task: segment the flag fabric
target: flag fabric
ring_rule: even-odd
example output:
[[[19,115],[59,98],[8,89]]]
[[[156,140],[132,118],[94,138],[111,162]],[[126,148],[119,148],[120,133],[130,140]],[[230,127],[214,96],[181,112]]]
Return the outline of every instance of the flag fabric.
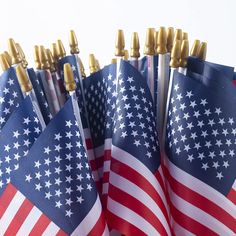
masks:
[[[48,124],[52,118],[52,114],[50,112],[48,104],[46,100],[45,95],[39,81],[33,68],[28,68],[27,71],[35,93],[38,103],[40,109],[44,119],[45,123]]]
[[[7,71],[3,72],[3,73],[0,77],[0,131],[6,123],[9,118],[14,110],[19,106],[19,102],[23,99],[23,95],[20,88],[15,71],[14,67],[10,67]]]
[[[121,68],[119,72],[119,78],[116,82],[116,65],[111,65],[105,68],[99,73],[93,76],[86,94],[92,136],[95,141],[95,154],[102,164],[103,198],[105,195],[105,200],[108,224],[110,229],[116,229],[121,233],[127,235],[171,235],[168,219],[168,208],[166,200],[160,160],[159,146],[157,142],[157,133],[156,129],[153,104],[150,92],[145,79],[139,73],[136,69],[127,62],[121,60]]]
[[[236,235],[236,171],[235,147],[236,123],[236,112],[233,108],[236,101],[236,92],[230,80],[219,80],[216,84],[212,79],[207,85],[202,82],[179,73],[175,71],[168,113],[166,139],[166,155],[164,171],[167,182],[173,230],[176,235]]]
[[[88,120],[88,116],[86,108],[85,108],[87,100],[85,98],[85,102],[82,93],[83,93],[79,80],[79,70],[77,62],[75,55],[69,55],[59,60],[58,65],[59,74],[61,75],[62,81],[64,81],[64,75],[63,68],[65,63],[69,63],[71,66],[74,76],[76,84],[76,94],[78,99],[78,103],[80,111],[80,113],[83,129],[85,140],[86,145],[86,149],[89,161],[93,174],[94,179],[98,190],[100,194],[101,192],[101,185],[100,180],[98,174],[98,170],[97,166],[95,162],[95,158],[93,144],[89,125]]]
[[[0,208],[3,213],[0,222],[0,234],[21,235],[107,235],[108,233],[98,194],[91,173],[81,136],[73,111],[71,99],[70,98],[61,110],[53,119],[32,147],[26,158],[21,160],[19,169],[14,175],[10,183],[4,192],[0,202]],[[3,200],[7,198],[6,202]]]
[[[18,108],[13,112],[11,116],[6,123],[2,130],[0,134],[0,151],[1,155],[0,162],[0,195],[2,194],[6,186],[11,180],[11,176],[14,175],[15,171],[19,169],[19,163],[22,158],[26,158],[28,151],[42,131],[42,128],[40,124],[37,116],[34,110],[29,96],[25,96],[27,97],[21,101]],[[1,222],[0,226],[2,226]]]

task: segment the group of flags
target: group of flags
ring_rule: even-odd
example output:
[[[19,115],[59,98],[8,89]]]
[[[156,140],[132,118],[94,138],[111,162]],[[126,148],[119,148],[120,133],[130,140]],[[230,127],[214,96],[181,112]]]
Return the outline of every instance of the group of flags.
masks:
[[[29,68],[23,51],[13,39],[9,39],[9,51],[0,55],[0,64],[3,70],[0,81],[0,235],[154,235],[236,235],[236,112],[233,108],[236,98],[234,68],[205,61],[206,53],[206,43],[196,40],[189,56],[189,46],[187,34],[172,28],[160,27],[159,32],[150,27],[147,31],[144,55],[140,60],[138,33],[132,34],[130,58],[125,50],[125,42],[122,29],[117,32],[115,57],[110,64],[102,68],[91,53],[89,65],[91,74],[86,77],[79,53],[78,44],[74,31],[70,32],[69,42],[71,54],[67,56],[61,40],[52,45],[52,50],[36,45],[34,51],[36,69]]]

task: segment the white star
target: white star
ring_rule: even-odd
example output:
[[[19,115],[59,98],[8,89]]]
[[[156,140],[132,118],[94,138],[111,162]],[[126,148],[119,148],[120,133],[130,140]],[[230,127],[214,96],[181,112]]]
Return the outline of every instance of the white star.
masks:
[[[70,130],[70,132],[66,132],[66,137],[70,139],[71,139],[72,135],[73,136],[71,132]]]
[[[55,191],[55,196],[61,197],[59,196],[63,193],[60,191],[60,189],[56,190]]]
[[[22,145],[29,147],[29,146],[31,143],[29,140],[29,139],[25,140],[24,139],[24,144]]]
[[[179,88],[178,84],[177,83],[174,87],[174,89],[176,92]]]
[[[215,162],[214,161],[212,167],[216,169],[220,167],[219,166],[218,161]]]
[[[41,132],[39,128],[40,127],[35,127],[34,130],[35,133],[39,134]]]
[[[55,151],[61,152],[59,151],[62,149],[60,145],[60,144],[56,145],[55,146]]]
[[[80,203],[80,204],[85,200],[81,197],[83,196],[79,196],[78,198],[77,196],[77,201],[75,201]]]
[[[55,178],[55,184],[58,185],[59,185],[63,182],[59,179],[61,178],[57,178],[56,180]]]
[[[32,178],[30,174],[25,176],[25,178],[26,176],[25,181],[30,182]]]
[[[51,151],[49,147],[49,146],[45,148],[44,149],[44,153],[48,154],[48,156]]]
[[[50,199],[52,196],[50,192],[46,192],[45,194],[45,198],[48,199]]]
[[[56,156],[55,158],[55,162],[60,163],[61,159],[62,160],[60,156]]]
[[[87,184],[87,190],[91,191],[92,187],[91,184]]]
[[[220,181],[223,177],[222,172],[217,172],[217,174],[216,179],[217,177]]]
[[[28,128],[26,129],[24,129],[24,134],[28,136],[31,132],[31,130],[30,132]]]
[[[77,191],[81,192],[83,189],[82,185],[77,185],[76,188],[77,186]]]
[[[9,92],[9,88],[4,88],[3,92],[4,94],[8,94]]]
[[[232,158],[235,154],[234,150],[229,150],[229,154]]]
[[[50,170],[48,169],[49,170],[45,170],[45,176],[49,177],[51,174]]]
[[[188,155],[188,156],[187,160],[191,162],[194,160],[194,159],[193,155]]]
[[[134,81],[133,77],[128,77],[127,81],[130,83]]]
[[[62,137],[60,134],[59,132],[57,135],[56,133],[54,139],[59,141]]]
[[[39,168],[41,165],[39,161],[35,161],[34,164],[35,162],[35,166],[33,167]]]
[[[124,138],[127,136],[128,136],[127,133],[127,131],[123,132],[122,131],[121,137]]]
[[[35,190],[36,190],[40,191],[42,187],[40,184],[39,182],[39,184],[35,184]]]
[[[223,164],[223,165],[226,169],[230,166],[229,165],[228,161],[224,161]]]
[[[5,118],[4,117],[0,117],[0,122],[1,124],[5,123]]]
[[[222,125],[222,127],[225,123],[224,118],[221,119],[220,118],[218,123]]]
[[[222,113],[221,109],[220,108],[216,108],[215,111],[215,113],[219,115],[221,113]]]
[[[30,120],[28,116],[27,118],[23,118],[24,122],[23,120],[23,123],[28,125],[31,121]]]
[[[10,147],[9,145],[4,145],[4,151],[9,152],[11,148]]]
[[[192,98],[191,97],[193,96],[192,91],[187,91],[186,97]]]
[[[60,201],[56,201],[56,203],[55,207],[60,208],[62,205]]]
[[[202,167],[201,168],[205,170],[205,171],[209,168],[208,163],[202,163]]]
[[[71,183],[72,179],[73,180],[71,176],[66,176],[66,182]]]
[[[191,107],[193,108],[198,105],[196,103],[195,101],[191,101],[190,104]]]
[[[66,189],[66,193],[70,195],[73,191],[71,188],[71,187],[67,188]]]
[[[70,204],[74,202],[70,199],[72,198],[68,198],[67,200],[66,198],[66,205],[70,205],[68,206],[72,205]]]
[[[50,181],[49,180],[45,182],[45,187],[50,188],[51,184],[52,185]]]
[[[67,120],[69,121],[66,121],[66,126],[70,128],[71,128],[72,124],[71,120]]]
[[[204,106],[208,103],[206,100],[207,99],[201,99],[201,103],[200,104]]]
[[[70,210],[66,210],[66,216],[68,216],[70,218],[73,213],[71,210],[70,208]]]
[[[70,143],[66,143],[66,148],[70,150],[72,150],[70,149],[74,146]]]
[[[35,173],[35,178],[39,179],[39,181],[42,176],[40,172],[36,172],[38,173]]]
[[[232,125],[234,123],[234,119],[233,118],[229,118],[228,123],[230,123]]]

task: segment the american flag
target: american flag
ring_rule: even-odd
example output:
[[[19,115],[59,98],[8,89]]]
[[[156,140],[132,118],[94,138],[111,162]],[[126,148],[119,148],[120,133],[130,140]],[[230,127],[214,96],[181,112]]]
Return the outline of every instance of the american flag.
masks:
[[[29,78],[31,82],[37,99],[39,107],[43,116],[45,122],[47,125],[50,121],[52,117],[52,115],[50,112],[48,104],[46,100],[46,98],[42,88],[40,84],[40,82],[33,68],[28,68],[27,71]]]
[[[26,158],[21,160],[19,170],[15,173],[3,194],[0,204],[1,206],[2,216],[0,220],[0,234],[13,235],[106,235],[108,233],[99,197],[91,173],[87,158],[86,152],[83,146],[79,129],[74,116],[71,100],[70,98],[61,110],[53,119],[32,147]]]
[[[87,154],[89,161],[93,174],[94,180],[95,180],[98,191],[101,192],[101,184],[100,179],[99,179],[97,170],[98,170],[97,166],[95,162],[95,158],[92,139],[91,136],[90,128],[88,122],[87,113],[85,107],[86,98],[84,102],[82,89],[79,80],[79,74],[78,70],[79,70],[75,55],[69,55],[59,60],[58,65],[58,69],[59,69],[62,80],[63,82],[64,80],[64,76],[63,67],[65,63],[69,63],[71,65],[77,87],[76,89],[76,93],[78,100],[78,104],[80,109],[80,113],[84,134]]]
[[[235,140],[236,132],[236,112],[233,108],[236,102],[235,89],[229,80],[222,81],[218,80],[218,84],[213,81],[207,86],[201,82],[176,72],[174,77],[168,114],[166,145],[166,153],[168,157],[166,160],[164,171],[167,181],[173,229],[176,235],[236,235],[236,158],[236,144]]]
[[[0,137],[0,150],[1,154],[0,163],[0,235],[2,235],[6,232],[11,233],[5,235],[13,235],[11,230],[11,226],[9,220],[9,216],[6,212],[6,207],[10,200],[9,195],[8,187],[12,177],[20,167],[20,160],[23,159],[27,160],[26,156],[30,148],[41,132],[42,128],[37,117],[37,116],[33,110],[33,106],[28,95],[26,98],[19,103],[19,107],[14,111],[3,128]],[[8,225],[10,225],[10,229],[8,229]]]
[[[156,129],[153,105],[151,95],[149,89],[145,80],[132,65],[126,62],[122,61],[120,70],[118,76],[118,81],[116,81],[116,65],[111,65],[103,69],[100,75],[97,74],[91,78],[90,85],[86,92],[86,99],[88,107],[91,131],[95,146],[95,154],[101,164],[100,166],[103,184],[103,195],[107,209],[107,218],[110,229],[116,229],[121,233],[127,235],[171,235],[168,219],[168,208],[165,195],[163,176],[160,161],[160,155]]]
[[[6,123],[9,118],[14,110],[19,106],[19,102],[23,99],[23,97],[17,78],[14,67],[11,67],[0,76],[0,131]]]

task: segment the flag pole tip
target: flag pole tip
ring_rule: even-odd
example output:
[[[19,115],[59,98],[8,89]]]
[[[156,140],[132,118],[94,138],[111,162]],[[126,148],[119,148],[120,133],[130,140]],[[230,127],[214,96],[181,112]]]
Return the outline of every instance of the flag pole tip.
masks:
[[[125,55],[124,49],[125,47],[125,43],[124,34],[123,30],[119,29],[117,32],[115,46],[115,56],[122,57]]]
[[[201,42],[201,43],[198,50],[197,57],[202,60],[205,60],[206,59],[207,49],[207,43],[205,42]]]
[[[132,35],[131,39],[131,43],[130,56],[134,58],[139,58],[140,56],[140,51],[139,53],[140,46],[138,33],[137,32],[133,32]]]
[[[184,40],[188,40],[188,33],[187,32],[183,32],[182,39]]]
[[[48,60],[50,66],[50,70],[51,72],[55,72],[56,71],[55,62],[55,61],[53,57],[52,53],[50,49],[46,49],[46,52]]]
[[[12,65],[12,58],[8,52],[9,51],[4,51],[4,54],[7,61],[10,66]]]
[[[176,40],[174,43],[171,53],[170,67],[175,68],[179,67],[179,62],[181,51],[181,47],[180,40]]]
[[[65,63],[63,68],[64,72],[64,76],[65,82],[66,91],[71,92],[71,91],[75,91],[76,87],[76,84],[74,78],[73,72],[70,64],[69,63]]]
[[[41,64],[39,56],[39,46],[35,45],[34,48],[34,58],[36,69],[41,69]]]
[[[197,55],[199,48],[200,44],[200,40],[196,39],[193,44],[193,45],[191,49],[190,55],[196,57],[197,57]]]
[[[173,46],[174,36],[174,29],[173,27],[169,27],[167,30],[167,50],[170,54]]]
[[[95,54],[89,54],[89,64],[90,74],[92,74],[98,71],[96,60],[95,56],[93,55]]]
[[[21,58],[15,42],[14,39],[10,38],[9,40],[8,38],[8,48],[9,52],[12,57],[12,62],[13,64],[17,64],[21,63],[22,59]]]
[[[126,61],[130,60],[129,59],[129,54],[128,50],[124,50],[124,55],[123,59]]]
[[[146,38],[145,43],[144,54],[147,55],[153,55],[155,54],[155,50],[154,35],[155,29],[153,28],[148,28],[146,32]]]
[[[157,54],[166,54],[167,52],[167,46],[166,48],[167,42],[167,35],[165,27],[160,27],[159,32],[158,30],[157,45]]]
[[[11,66],[8,62],[7,57],[6,59],[5,53],[1,53],[3,54],[0,54],[0,64],[3,71],[7,71]]]
[[[183,34],[182,29],[176,29],[174,37],[174,41],[179,40],[180,40],[180,44],[182,42],[183,38]]]
[[[30,92],[32,90],[32,86],[29,80],[25,70],[23,66],[21,65],[23,64],[19,64],[16,68],[16,72],[19,83],[22,91],[26,93],[26,92]]]
[[[189,41],[187,40],[183,40],[181,46],[181,51],[179,63],[179,66],[185,68],[187,65],[187,59],[189,55]]]
[[[16,46],[17,48],[22,61],[22,64],[24,68],[27,68],[28,64],[27,60],[26,59],[25,54],[22,48],[19,43],[16,43]]]
[[[47,55],[46,51],[44,47],[44,46],[41,45],[39,48],[39,57],[41,65],[41,69],[49,69],[50,67],[50,66]]]
[[[69,40],[70,50],[71,54],[79,54],[80,52],[79,48],[78,47],[78,43],[76,35],[74,31],[75,30],[70,30],[69,36]]]
[[[63,44],[61,40],[59,40],[61,39],[57,40],[56,44],[57,50],[57,54],[59,59],[65,57],[66,56],[66,52]]]

